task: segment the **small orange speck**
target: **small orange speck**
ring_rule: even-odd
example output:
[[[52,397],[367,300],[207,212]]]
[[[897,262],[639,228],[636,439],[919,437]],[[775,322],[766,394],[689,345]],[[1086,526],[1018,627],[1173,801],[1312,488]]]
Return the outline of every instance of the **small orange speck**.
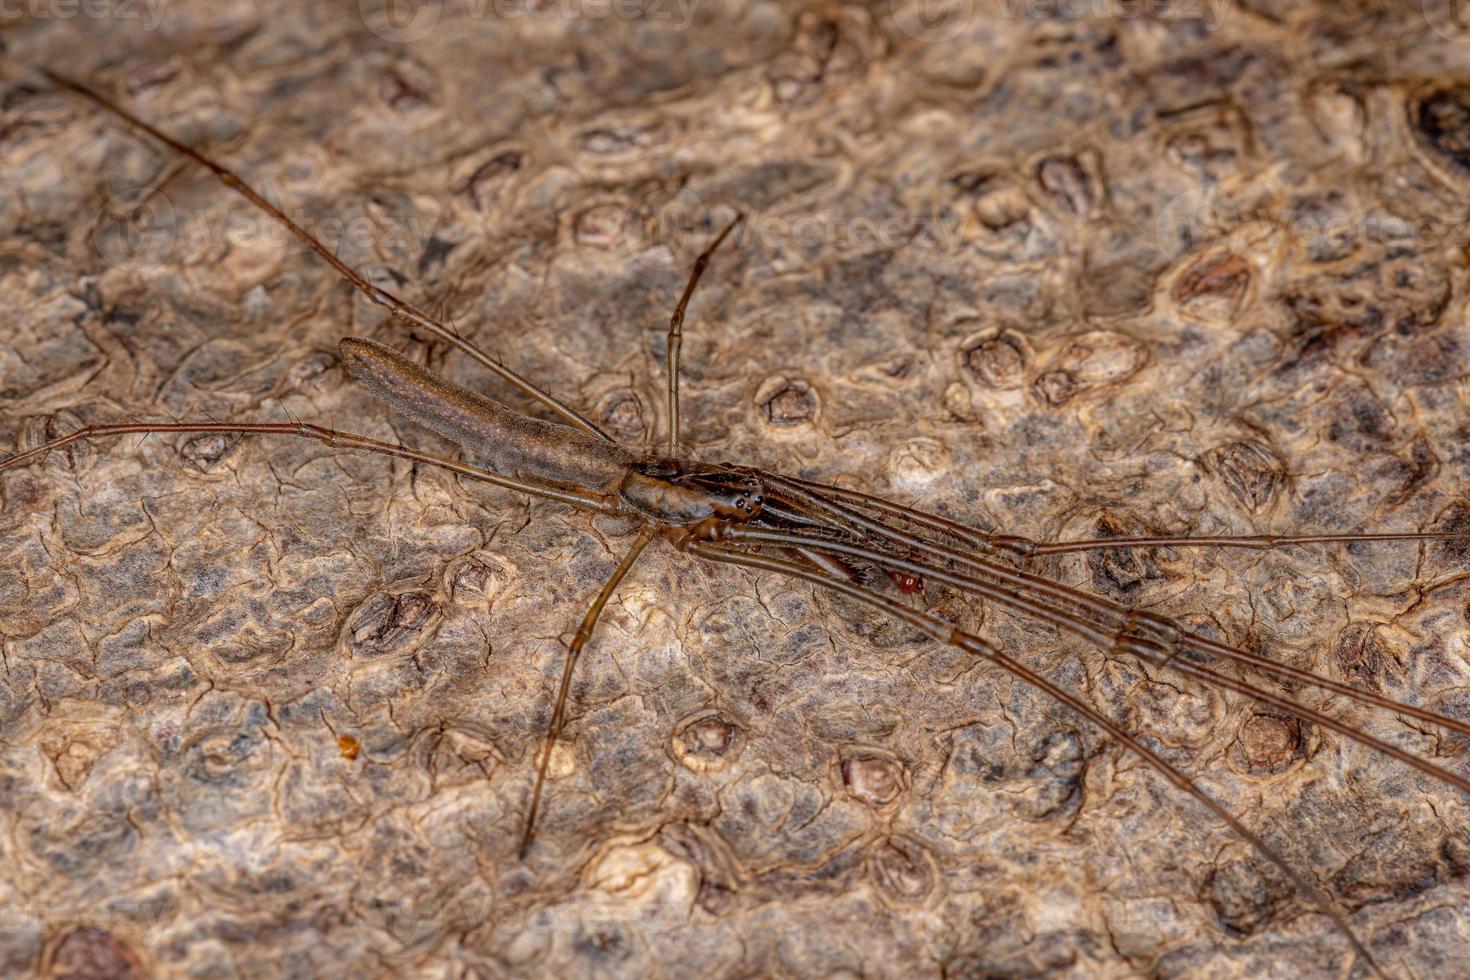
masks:
[[[349,735],[341,735],[337,740],[340,753],[342,757],[350,761],[354,760],[358,757],[361,746],[360,742],[354,737]]]

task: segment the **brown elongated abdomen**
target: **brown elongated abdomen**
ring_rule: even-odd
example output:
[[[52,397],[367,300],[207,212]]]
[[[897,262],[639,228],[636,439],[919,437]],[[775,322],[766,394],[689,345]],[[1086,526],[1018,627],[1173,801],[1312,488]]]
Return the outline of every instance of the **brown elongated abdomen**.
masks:
[[[438,376],[389,347],[367,339],[348,337],[339,342],[339,352],[351,375],[404,416],[477,453],[493,470],[509,477],[567,484],[610,495],[616,492],[635,457],[617,444],[599,439],[569,427],[524,416],[483,395]]]

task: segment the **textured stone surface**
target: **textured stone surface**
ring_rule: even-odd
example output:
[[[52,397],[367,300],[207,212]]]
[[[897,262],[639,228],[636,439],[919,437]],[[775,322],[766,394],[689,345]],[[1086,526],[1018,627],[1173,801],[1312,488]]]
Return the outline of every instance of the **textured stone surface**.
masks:
[[[1449,526],[1467,523],[1466,194],[1470,187],[1470,41],[1447,4],[1339,2],[825,4],[597,3],[400,5],[201,2],[75,6],[54,1],[0,14],[0,438],[12,446],[102,420],[301,418],[446,450],[354,389],[333,353],[339,335],[370,335],[521,405],[485,373],[392,323],[212,178],[40,78],[42,64],[94,80],[146,117],[236,166],[341,253],[643,448],[661,439],[664,325],[698,246],[732,205],[751,215],[694,300],[686,345],[686,442],[693,452],[841,482],[1033,537]],[[554,756],[541,840],[525,863],[514,852],[566,637],[627,544],[627,526],[318,444],[202,436],[84,444],[0,479],[0,973],[62,976],[563,975],[1338,976],[1351,956],[1342,937],[1249,848],[1098,732],[1007,677],[812,589],[652,550],[613,603],[580,669],[568,738]],[[930,587],[924,596],[1148,738],[1333,896],[1395,975],[1449,975],[1470,970],[1467,804],[1457,792],[1274,710],[1120,660]],[[1174,549],[1049,560],[1046,571],[1277,658],[1440,711],[1467,713],[1465,548],[1378,546],[1260,555]],[[1299,690],[1294,695],[1454,769],[1467,767],[1463,741]]]

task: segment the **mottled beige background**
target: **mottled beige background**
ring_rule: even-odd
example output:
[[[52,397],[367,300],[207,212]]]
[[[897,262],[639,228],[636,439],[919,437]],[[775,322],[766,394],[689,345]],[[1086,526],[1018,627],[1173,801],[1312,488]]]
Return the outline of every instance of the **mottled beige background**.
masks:
[[[234,165],[371,276],[432,310],[638,447],[661,439],[664,325],[697,247],[734,205],[752,215],[693,303],[686,353],[686,434],[692,452],[850,484],[1029,536],[1456,526],[1468,513],[1466,193],[1470,185],[1470,38],[1447,3],[941,0],[909,6],[646,0],[445,0],[439,5],[158,0],[0,2],[0,441],[10,446],[91,421],[302,418],[447,450],[352,388],[334,355],[339,335],[368,334],[523,406],[482,371],[390,322],[212,178],[41,79],[43,64],[93,81],[150,119]],[[523,864],[515,846],[566,637],[627,544],[625,527],[384,459],[265,439],[137,437],[81,446],[0,478],[0,967],[5,976],[1340,976],[1347,943],[1258,856],[1096,731],[1001,675],[814,590],[653,550],[612,605],[581,667],[567,743],[555,757],[541,842]],[[1340,902],[1359,934],[1396,976],[1443,976],[1470,971],[1470,845],[1461,795],[1333,736],[929,589],[926,599],[1105,709],[1191,772]],[[1381,546],[1266,555],[1163,551],[1048,562],[1044,569],[1284,660],[1439,710],[1468,714],[1466,549]],[[1464,742],[1298,690],[1295,695],[1454,769],[1468,768]]]

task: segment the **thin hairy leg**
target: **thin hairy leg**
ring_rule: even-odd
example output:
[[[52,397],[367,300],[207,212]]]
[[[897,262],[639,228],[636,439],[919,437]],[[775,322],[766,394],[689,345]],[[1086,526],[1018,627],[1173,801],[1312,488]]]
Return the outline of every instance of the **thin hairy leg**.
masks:
[[[519,851],[520,858],[524,859],[533,840],[534,828],[553,749],[562,729],[574,670],[585,644],[589,641],[598,618],[615,590],[655,535],[651,529],[645,528],[635,540],[630,550],[606,582],[582,620],[569,646],[552,717],[548,727],[544,748],[540,760]]]
[[[607,441],[612,440],[585,417],[520,374],[500,363],[417,307],[371,282],[358,271],[345,263],[321,241],[295,222],[235,173],[161,131],[99,93],[77,82],[48,71],[47,76],[56,84],[80,95],[168,146],[176,152],[209,170],[225,184],[279,223],[328,264],[372,302],[388,310],[399,319],[425,330],[468,355],[492,372],[576,427]]]
[[[1009,589],[1006,594],[1028,593],[1043,597],[1059,607],[1079,610],[1102,621],[1115,639],[1114,648],[1170,664],[1180,649],[1232,660],[1278,677],[1286,678],[1385,710],[1393,711],[1470,736],[1470,725],[1372,692],[1363,690],[1187,631],[1169,618],[1155,613],[1134,610],[1057,582],[1046,577],[968,555],[947,546],[908,534],[805,490],[786,478],[770,477],[772,484],[795,498],[795,504],[826,512],[832,520],[843,521],[875,537],[972,570]],[[935,577],[937,570],[927,565],[908,570]]]
[[[731,526],[723,531],[719,539],[735,543],[806,548],[925,575],[950,586],[1023,613],[1085,639],[1105,652],[1125,652],[1194,678],[1215,688],[1235,691],[1341,735],[1395,759],[1470,795],[1470,781],[1437,765],[1292,700],[1176,656],[1166,646],[1121,631],[1100,626],[1058,606],[1051,605],[1024,592],[852,544],[787,533]],[[1452,719],[1415,709],[1426,720],[1464,733],[1467,726]],[[1408,707],[1394,702],[1394,710],[1405,711]]]
[[[1002,551],[1023,557],[1032,553],[1035,543],[1023,537],[986,533],[940,516],[896,503],[862,492],[781,475],[777,480],[791,491],[804,491],[807,496],[815,495],[829,505],[839,501],[855,507],[866,507],[888,517],[902,520],[924,529],[946,534],[987,554],[994,554]],[[761,473],[763,478],[771,478],[771,474]]]
[[[903,605],[869,589],[792,562],[688,540],[682,545],[688,552],[711,561],[775,572],[806,581],[858,600],[916,628],[933,639],[988,660],[1087,719],[1205,807],[1250,846],[1280,870],[1300,893],[1308,897],[1348,940],[1358,956],[1380,977],[1383,973],[1330,897],[1296,871],[1282,856],[1189,777],[1105,715],[1012,658],[978,636],[928,614]]]
[[[1145,536],[1083,539],[1043,542],[1017,535],[985,533],[946,518],[857,491],[790,477],[780,477],[785,484],[858,507],[866,507],[888,516],[904,520],[924,528],[946,534],[988,553],[1005,552],[1026,558],[1060,554],[1138,547],[1208,547],[1266,551],[1305,546],[1378,542],[1426,542],[1470,539],[1470,531],[1421,532],[1353,532],[1310,534],[1276,534],[1181,536]]]
[[[670,319],[667,342],[667,375],[669,422],[668,457],[675,458],[679,457],[681,432],[680,386],[680,360],[683,336],[682,329],[688,304],[714,253],[745,216],[738,212],[734,219],[707,246],[695,261],[690,277]]]
[[[285,423],[127,423],[91,425],[37,447],[15,453],[0,460],[0,470],[28,465],[42,459],[51,452],[77,442],[132,433],[229,433],[296,436],[314,440],[329,446],[356,449],[400,458],[437,467],[499,487],[606,513],[616,513],[620,510],[613,501],[582,489],[570,487],[555,487],[518,481],[479,467],[356,434],[301,422]]]

